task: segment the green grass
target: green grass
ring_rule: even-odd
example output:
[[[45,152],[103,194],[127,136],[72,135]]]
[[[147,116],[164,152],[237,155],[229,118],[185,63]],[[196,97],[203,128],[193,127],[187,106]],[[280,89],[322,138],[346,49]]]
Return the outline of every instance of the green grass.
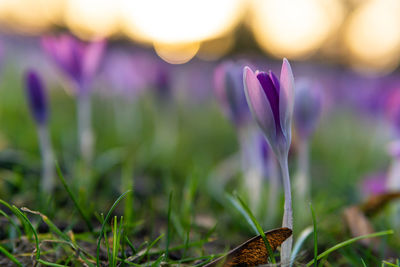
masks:
[[[51,135],[57,159],[58,178],[55,192],[50,196],[40,195],[39,185],[41,162],[35,126],[28,112],[19,73],[10,65],[3,73],[0,85],[0,200],[0,265],[4,261],[21,266],[31,266],[33,261],[45,266],[78,266],[84,264],[88,266],[158,266],[164,264],[175,266],[201,266],[254,236],[269,230],[267,223],[275,228],[280,228],[283,204],[282,193],[275,222],[268,222],[269,210],[260,211],[249,210],[246,200],[231,196],[235,191],[244,196],[249,194],[243,186],[240,159],[232,157],[239,149],[235,129],[223,116],[213,99],[200,103],[179,97],[168,105],[162,105],[148,93],[132,101],[116,97],[106,97],[93,93],[93,125],[96,138],[96,153],[92,164],[86,168],[80,160],[76,131],[75,104],[74,97],[69,95],[58,85],[50,84],[51,113],[50,122]],[[294,247],[292,257],[292,266],[307,264],[317,266],[325,263],[331,266],[357,265],[374,266],[400,266],[393,260],[391,252],[400,250],[399,234],[386,229],[397,229],[390,218],[390,207],[371,220],[377,232],[371,235],[380,239],[381,251],[374,251],[355,241],[372,236],[352,237],[340,218],[344,208],[362,201],[358,185],[366,173],[387,169],[391,162],[385,151],[386,137],[376,132],[375,128],[348,110],[326,114],[311,143],[312,204],[313,213],[306,211],[300,212],[308,226],[314,225],[314,238],[309,238],[313,230],[297,225],[294,217]],[[291,154],[290,161],[291,174],[295,171],[295,154]],[[267,207],[266,199],[268,190],[263,190],[261,207]],[[278,253],[270,253],[272,262],[279,262]],[[263,186],[268,188],[267,178]]]

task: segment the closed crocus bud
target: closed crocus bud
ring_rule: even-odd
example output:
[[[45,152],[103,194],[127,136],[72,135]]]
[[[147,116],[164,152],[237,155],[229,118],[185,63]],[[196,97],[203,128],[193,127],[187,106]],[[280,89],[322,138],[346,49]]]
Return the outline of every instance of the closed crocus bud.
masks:
[[[168,65],[162,63],[157,64],[153,69],[154,73],[154,77],[152,77],[153,81],[152,82],[157,96],[165,101],[171,98],[172,94],[171,81],[170,73],[168,69]]]
[[[244,87],[248,105],[254,118],[264,134],[268,142],[279,160],[283,157],[287,156],[290,147],[291,139],[291,124],[294,102],[294,80],[292,71],[288,60],[284,58],[279,80],[270,70],[269,73],[257,71],[254,73],[249,67],[245,67],[243,73]]]
[[[300,137],[306,140],[314,131],[321,113],[322,105],[322,97],[321,92],[317,86],[307,79],[301,79],[296,82],[295,102],[294,107],[294,124],[297,132]]]
[[[250,114],[249,108],[246,101],[246,97],[243,88],[243,65],[239,63],[229,62],[225,62],[220,65],[215,69],[214,76],[214,85],[216,94],[219,102],[223,109],[225,114],[229,117],[235,125],[241,125],[249,120]]]
[[[64,73],[70,79],[75,82],[81,93],[86,90],[97,70],[105,49],[106,44],[104,40],[101,40],[88,43],[83,42],[68,34],[64,34],[59,36],[47,36],[42,38],[42,45],[45,51],[53,60],[56,64]]]
[[[28,98],[29,106],[32,114],[36,122],[40,125],[46,124],[48,116],[47,103],[45,88],[40,78],[36,72],[32,70],[28,70],[25,76],[26,91]]]

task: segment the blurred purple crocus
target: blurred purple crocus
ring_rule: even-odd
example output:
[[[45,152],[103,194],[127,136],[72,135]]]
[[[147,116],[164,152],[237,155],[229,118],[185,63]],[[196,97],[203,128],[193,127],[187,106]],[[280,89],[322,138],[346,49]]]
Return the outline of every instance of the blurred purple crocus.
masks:
[[[29,106],[32,114],[37,124],[41,125],[46,123],[48,118],[47,101],[45,90],[45,88],[40,78],[36,72],[32,70],[26,72],[25,78],[26,90],[28,98]]]
[[[243,88],[243,70],[244,64],[236,63],[229,61],[221,64],[215,69],[214,74],[214,84],[216,95],[224,112],[231,120],[235,125],[239,126],[244,124],[248,121],[250,117],[250,113],[249,108],[246,101],[246,97]]]
[[[315,129],[322,110],[322,97],[321,92],[317,86],[307,79],[302,79],[297,81],[296,86],[295,98],[294,111],[294,124],[297,132],[299,136],[303,139],[308,139]]]
[[[365,198],[375,195],[383,194],[384,193],[388,191],[386,187],[387,174],[384,172],[377,172],[379,173],[374,173],[369,175],[364,178],[361,185],[361,189],[362,193]]]
[[[257,123],[263,132],[270,146],[274,152],[280,164],[285,196],[284,211],[282,226],[293,229],[293,218],[291,188],[288,165],[288,155],[291,142],[291,124],[294,105],[294,79],[290,64],[287,59],[283,59],[280,80],[270,71],[268,73],[257,71],[254,73],[249,67],[245,67],[243,71],[244,89],[246,94],[246,98],[252,114]],[[281,257],[281,262],[285,265],[289,264],[292,245],[293,240],[290,238],[282,244]]]
[[[41,185],[40,187],[45,193],[50,194],[54,187],[54,158],[51,143],[47,122],[48,120],[48,109],[45,88],[38,74],[32,70],[26,71],[25,77],[26,91],[31,112],[37,124],[37,128],[40,148],[42,159],[42,174]]]
[[[254,118],[263,132],[269,144],[278,158],[287,157],[291,141],[291,123],[294,104],[294,80],[291,68],[288,60],[284,58],[282,66],[280,79],[279,81],[272,71],[266,72],[257,71],[254,73],[249,67],[245,67],[243,75],[244,85],[247,101]]]
[[[104,40],[85,43],[68,34],[63,34],[57,37],[55,36],[47,36],[42,38],[42,45],[45,51],[52,57],[54,61],[74,85],[77,91],[77,101],[78,133],[81,153],[82,157],[86,163],[91,162],[93,156],[94,136],[91,127],[91,116],[90,85],[95,75],[104,52],[106,44]]]
[[[309,141],[310,137],[314,131],[320,115],[322,107],[322,95],[316,83],[312,83],[309,79],[304,78],[296,81],[296,86],[294,110],[294,123],[298,138],[297,155],[297,171],[294,177],[294,183],[296,188],[295,197],[297,197],[296,202],[297,207],[294,209],[300,212],[297,217],[299,221],[305,221],[305,216],[301,213],[307,206],[310,199],[310,190],[311,186],[310,171],[310,164]]]
[[[395,88],[390,91],[387,96],[387,98],[384,104],[384,107],[386,116],[389,120],[394,129],[396,134],[399,136],[400,134],[400,82],[399,84],[399,88]]]
[[[83,42],[68,34],[63,34],[59,36],[46,36],[42,38],[42,45],[45,51],[54,61],[57,65],[70,80],[75,83],[79,94],[87,91],[90,83],[95,75],[104,52],[106,44],[105,40],[100,40],[88,43]]]
[[[104,62],[104,67],[101,75],[104,79],[104,84],[108,84],[106,88],[104,88],[104,93],[112,94],[121,96],[125,99],[129,100],[133,99],[146,88],[146,78],[143,74],[144,70],[139,66],[133,55],[129,53],[124,50],[116,50],[109,52]]]

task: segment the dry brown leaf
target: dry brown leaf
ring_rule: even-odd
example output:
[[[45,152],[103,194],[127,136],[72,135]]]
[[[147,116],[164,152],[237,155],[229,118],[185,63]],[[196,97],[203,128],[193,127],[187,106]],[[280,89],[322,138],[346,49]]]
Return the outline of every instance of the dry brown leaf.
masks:
[[[362,235],[370,234],[375,232],[371,223],[358,206],[350,206],[344,210],[344,218],[349,229],[353,237],[356,237]],[[378,243],[378,239],[374,239],[368,238],[370,239],[363,239],[358,242],[362,243],[363,245],[370,246],[374,246]]]
[[[212,267],[214,266],[225,267],[242,266],[240,267],[251,266],[255,266],[268,263],[268,252],[266,248],[263,240],[261,236],[259,235],[247,241],[241,245],[230,251],[227,255],[223,256],[208,264],[203,267]],[[291,236],[292,230],[288,228],[280,228],[265,232],[265,234],[269,243],[271,247],[272,251],[276,250],[287,238]]]
[[[367,199],[367,201],[361,204],[360,207],[366,216],[371,216],[377,213],[382,210],[385,206],[385,205],[394,200],[400,198],[400,192],[389,192],[387,193],[371,196]]]

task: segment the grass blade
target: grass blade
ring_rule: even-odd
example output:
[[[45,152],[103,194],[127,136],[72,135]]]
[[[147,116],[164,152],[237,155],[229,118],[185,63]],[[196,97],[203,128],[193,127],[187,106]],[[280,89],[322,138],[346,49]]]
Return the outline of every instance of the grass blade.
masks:
[[[302,231],[297,239],[297,242],[296,242],[291,255],[291,261],[290,266],[293,266],[294,261],[296,257],[300,250],[300,249],[304,242],[309,236],[313,231],[313,227],[311,226],[309,226]]]
[[[173,193],[171,190],[169,197],[168,207],[167,228],[166,249],[165,247],[165,261],[168,257],[169,253],[169,249],[171,234],[171,220],[172,202]]]
[[[14,263],[18,266],[21,267],[23,266],[21,262],[17,260],[14,256],[3,247],[0,244],[0,252],[2,253]]]
[[[384,260],[382,262],[383,267],[385,265],[387,265],[391,267],[398,267],[399,265],[398,264],[394,264]]]
[[[56,160],[55,164],[57,173],[60,180],[63,186],[67,192],[74,204],[82,218],[85,222],[89,230],[89,231],[93,233],[93,227],[89,219],[83,211],[74,195],[68,186],[63,175],[59,166],[58,162]]]
[[[248,217],[246,212],[237,200],[231,195],[227,194],[227,197],[230,202],[234,208],[236,208],[243,216],[246,220],[249,225],[252,229],[255,234],[259,233],[258,232],[257,228],[249,216]]]
[[[75,249],[75,244],[72,243],[72,241],[67,234],[66,234],[59,229],[47,216],[37,211],[33,211],[25,207],[22,207],[21,209],[22,211],[31,213],[37,215],[39,215],[49,228],[51,232],[52,232],[59,236],[65,241],[68,243],[70,243],[71,247]]]
[[[40,252],[39,241],[37,233],[35,229],[25,214],[19,210],[16,206],[13,205],[13,212],[16,214],[18,214],[18,217],[24,218],[23,219],[27,224],[31,230],[33,234],[35,239],[36,251],[36,260],[38,261],[40,258]]]
[[[11,224],[16,230],[18,234],[18,237],[21,237],[21,232],[19,228],[13,219],[6,214],[3,210],[0,210],[0,215],[4,216]]]
[[[5,201],[1,199],[0,198],[0,203],[4,205],[5,206],[16,215],[24,229],[25,233],[28,237],[30,239],[33,233],[32,232],[30,227],[27,223],[24,217],[17,211],[14,210],[18,208],[15,208],[9,204]]]
[[[260,234],[264,242],[267,249],[269,258],[272,263],[275,264],[276,262],[273,252],[269,243],[261,226],[256,219],[249,208],[245,203],[240,197],[239,195],[235,194],[236,199],[239,201],[240,205],[243,209],[245,211],[244,215],[247,217],[247,221],[251,221],[257,230],[258,234]]]
[[[67,267],[67,265],[64,265],[53,263],[39,259],[38,262],[46,266],[59,267]]]
[[[361,257],[361,261],[363,265],[363,267],[367,267],[367,266],[363,259]]]
[[[128,190],[118,197],[118,198],[113,204],[107,214],[104,221],[103,222],[100,233],[99,234],[97,245],[96,254],[96,262],[97,266],[100,266],[99,256],[100,252],[100,245],[105,227],[109,218],[114,210],[118,204],[127,194],[131,192],[131,190]]]
[[[310,203],[310,208],[312,216],[313,226],[314,245],[314,267],[317,267],[318,247],[317,230],[317,224],[316,219],[315,212],[313,208],[312,203]]]
[[[359,240],[363,239],[376,237],[381,236],[394,234],[394,231],[392,230],[386,230],[388,231],[383,231],[365,235],[360,236],[347,240],[336,245],[328,249],[322,253],[318,255],[317,260],[319,260],[322,258],[326,257],[331,253],[334,251],[343,247],[351,244]],[[312,261],[308,262],[306,266],[307,267],[313,265],[314,261],[313,259]]]

